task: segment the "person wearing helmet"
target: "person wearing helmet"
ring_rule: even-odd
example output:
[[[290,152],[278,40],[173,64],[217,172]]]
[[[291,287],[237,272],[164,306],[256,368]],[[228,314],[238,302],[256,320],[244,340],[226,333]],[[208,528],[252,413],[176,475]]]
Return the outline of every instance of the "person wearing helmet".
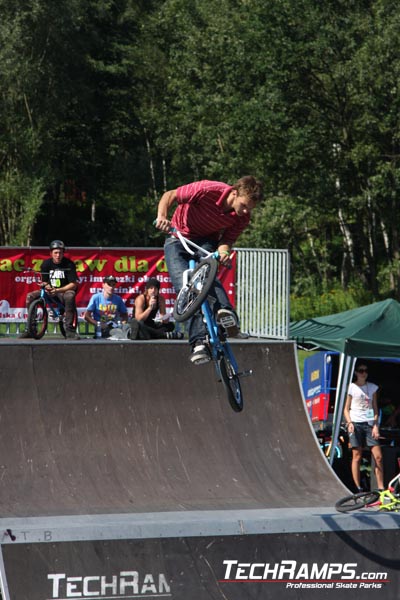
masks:
[[[65,244],[60,240],[54,240],[49,244],[50,253],[50,257],[44,261],[41,266],[41,274],[47,293],[51,296],[55,296],[65,304],[65,327],[67,339],[80,339],[73,324],[76,307],[76,293],[78,286],[78,279],[74,262],[64,256]],[[40,291],[33,291],[27,295],[26,302],[26,307],[28,311],[31,302],[40,295]],[[27,330],[19,337],[24,338],[31,337]]]
[[[49,247],[51,251],[57,249],[59,249],[65,251],[65,244],[60,240],[55,240],[51,242]]]

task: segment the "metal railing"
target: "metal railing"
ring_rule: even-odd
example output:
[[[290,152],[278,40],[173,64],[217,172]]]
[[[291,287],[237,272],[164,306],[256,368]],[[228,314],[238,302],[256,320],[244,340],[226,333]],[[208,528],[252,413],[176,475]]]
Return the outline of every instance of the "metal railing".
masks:
[[[290,258],[288,250],[250,249],[241,248],[236,250],[238,255],[236,281],[237,309],[241,324],[241,330],[253,336],[281,339],[289,339]]]

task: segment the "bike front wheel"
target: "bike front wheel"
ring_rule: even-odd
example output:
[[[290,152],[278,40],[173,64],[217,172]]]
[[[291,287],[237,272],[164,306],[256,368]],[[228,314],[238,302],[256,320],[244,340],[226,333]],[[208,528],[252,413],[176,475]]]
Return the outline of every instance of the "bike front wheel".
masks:
[[[218,264],[215,258],[209,257],[198,264],[192,273],[188,284],[181,289],[178,294],[175,303],[173,313],[175,321],[180,322],[185,321],[194,315],[200,308],[207,296],[216,276],[218,268]]]
[[[335,505],[335,509],[339,512],[348,512],[367,507],[369,505],[376,503],[380,497],[380,493],[377,491],[371,491],[369,492],[360,492],[360,493],[347,496],[339,500]]]
[[[44,335],[46,331],[47,327],[48,319],[48,314],[45,301],[40,297],[32,302],[30,306],[28,311],[27,326],[27,330],[31,336],[35,339],[41,339]]]
[[[218,363],[222,381],[230,404],[232,408],[235,412],[241,412],[243,409],[243,397],[239,377],[233,364],[229,357],[224,354],[220,358]]]

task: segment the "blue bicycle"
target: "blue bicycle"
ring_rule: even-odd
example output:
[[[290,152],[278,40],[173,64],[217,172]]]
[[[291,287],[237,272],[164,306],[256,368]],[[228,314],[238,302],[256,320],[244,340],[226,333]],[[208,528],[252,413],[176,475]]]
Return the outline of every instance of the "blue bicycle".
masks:
[[[35,339],[41,339],[45,334],[47,329],[49,314],[54,320],[58,320],[58,325],[61,333],[66,339],[65,320],[65,307],[62,301],[56,296],[50,296],[46,291],[45,287],[46,283],[42,281],[40,273],[34,272],[36,282],[40,287],[40,296],[32,301],[28,310],[27,324],[26,328],[30,335]],[[78,321],[78,314],[75,308],[72,326],[76,329]]]
[[[213,284],[218,272],[219,255],[217,251],[210,253],[182,235],[178,230],[172,229],[171,231],[180,241],[187,252],[193,256],[189,263],[189,269],[184,272],[183,285],[177,296],[174,307],[173,314],[175,321],[183,322],[193,316],[200,309],[206,326],[207,334],[206,342],[217,372],[218,379],[222,381],[231,407],[236,412],[243,411],[243,396],[240,383],[240,377],[251,375],[251,370],[239,372],[237,363],[223,328],[216,323],[208,298],[208,293]],[[196,262],[196,257],[200,257],[200,262]]]

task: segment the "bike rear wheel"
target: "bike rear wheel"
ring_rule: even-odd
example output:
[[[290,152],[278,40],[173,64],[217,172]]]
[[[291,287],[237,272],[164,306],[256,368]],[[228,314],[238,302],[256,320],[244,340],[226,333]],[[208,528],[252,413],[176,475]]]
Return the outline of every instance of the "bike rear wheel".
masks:
[[[59,321],[59,325],[60,331],[64,338],[66,338],[65,319],[65,314],[64,314],[60,317]],[[72,325],[75,330],[76,330],[78,322],[78,314],[76,309],[75,308],[74,315]]]
[[[218,363],[222,381],[227,395],[228,400],[232,408],[236,412],[241,412],[243,409],[243,397],[239,377],[233,364],[228,356],[224,354],[220,358]]]
[[[175,321],[180,322],[185,321],[191,317],[200,309],[201,305],[206,298],[216,276],[218,268],[218,264],[215,258],[210,257],[200,262],[193,271],[188,284],[181,289],[177,296],[174,307],[173,314]]]
[[[380,497],[380,493],[377,491],[372,491],[368,492],[360,492],[360,493],[347,496],[339,500],[335,505],[335,509],[339,512],[347,512],[363,508],[378,501]]]
[[[35,339],[41,339],[44,335],[47,329],[48,317],[48,313],[45,302],[42,298],[38,298],[32,302],[30,306],[28,311],[27,326],[27,330],[31,336]]]

